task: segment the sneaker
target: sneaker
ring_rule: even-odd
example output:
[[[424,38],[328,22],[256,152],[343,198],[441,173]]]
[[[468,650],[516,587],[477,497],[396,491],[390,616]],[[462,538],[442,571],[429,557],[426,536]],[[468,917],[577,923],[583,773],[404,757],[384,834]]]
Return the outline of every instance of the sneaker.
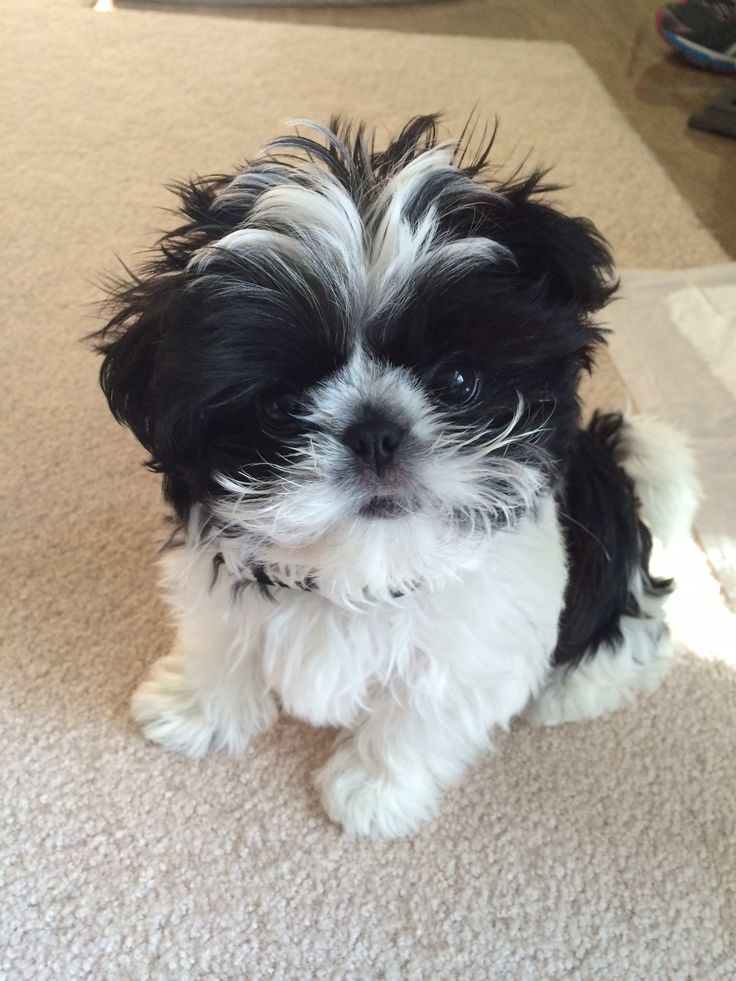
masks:
[[[665,4],[656,11],[657,29],[664,40],[688,59],[697,65],[718,71],[736,73],[736,0],[680,0],[680,2]]]

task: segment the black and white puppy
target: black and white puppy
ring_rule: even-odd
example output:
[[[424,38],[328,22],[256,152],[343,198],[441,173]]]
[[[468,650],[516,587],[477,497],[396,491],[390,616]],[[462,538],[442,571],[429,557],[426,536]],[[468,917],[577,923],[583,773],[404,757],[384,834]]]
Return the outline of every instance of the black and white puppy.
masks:
[[[307,124],[309,134],[279,138],[240,172],[179,185],[184,224],[166,236],[142,274],[114,288],[111,319],[95,338],[104,359],[100,378],[114,415],[143,443],[180,525],[164,558],[164,583],[178,629],[173,652],[157,662],[133,698],[133,714],[148,739],[195,756],[223,748],[238,754],[283,711],[341,731],[333,755],[315,777],[328,815],[352,833],[383,837],[407,834],[435,813],[441,796],[488,747],[494,731],[522,712],[539,724],[594,717],[658,682],[669,662],[661,604],[670,584],[649,574],[651,535],[638,514],[641,505],[654,535],[668,537],[687,532],[697,491],[690,458],[677,435],[658,422],[599,415],[581,429],[578,386],[604,333],[590,320],[612,295],[610,251],[589,221],[564,216],[546,203],[542,173],[500,181],[487,168],[488,147],[470,159],[462,144],[439,141],[434,117],[415,118],[380,152],[363,129]]]

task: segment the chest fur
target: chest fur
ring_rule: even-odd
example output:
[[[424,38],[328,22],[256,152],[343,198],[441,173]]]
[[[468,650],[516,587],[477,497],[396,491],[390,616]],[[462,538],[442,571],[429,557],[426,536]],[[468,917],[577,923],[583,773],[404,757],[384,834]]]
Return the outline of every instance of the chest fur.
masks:
[[[279,695],[285,711],[315,724],[349,726],[370,701],[372,691],[390,683],[392,676],[409,676],[416,653],[416,622],[410,599],[397,601],[396,607],[351,611],[340,608],[318,596],[289,593],[263,626],[261,655],[266,684]]]

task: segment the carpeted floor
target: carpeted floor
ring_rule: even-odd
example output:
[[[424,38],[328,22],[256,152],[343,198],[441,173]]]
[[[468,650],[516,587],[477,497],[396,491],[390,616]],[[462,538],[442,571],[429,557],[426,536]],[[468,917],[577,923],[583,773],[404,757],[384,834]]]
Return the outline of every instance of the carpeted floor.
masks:
[[[169,178],[230,167],[295,115],[322,118],[338,108],[393,126],[410,113],[440,108],[456,126],[473,106],[503,121],[497,157],[551,161],[572,189],[560,196],[571,209],[592,216],[612,241],[621,264],[666,267],[718,262],[724,258],[571,48],[556,45],[333,31],[134,11],[99,16],[75,0],[2,1],[5,45],[2,69],[2,333],[2,618],[2,876],[0,976],[10,979],[493,978],[722,979],[734,977],[735,673],[720,662],[686,656],[659,693],[611,719],[550,731],[515,729],[463,785],[447,797],[440,818],[416,838],[389,844],[349,841],[324,818],[310,785],[310,772],[327,754],[332,735],[286,720],[241,760],[218,757],[192,763],[144,744],[128,720],[128,698],[145,665],[166,650],[170,637],[155,587],[152,544],[162,517],[157,480],[140,468],[141,452],[110,419],[97,386],[95,362],[76,340],[94,326],[95,276],[148,243],[170,198],[159,187]],[[604,401],[621,397],[620,384],[607,366],[596,385]]]
[[[171,9],[180,6],[186,8],[205,8],[210,6],[215,8],[284,7],[315,7],[372,6],[380,5],[413,4],[440,2],[448,2],[448,0],[321,0],[317,3],[313,0],[139,0],[146,7],[151,8],[159,4],[162,9]],[[138,0],[125,0],[120,6],[135,6]],[[102,0],[106,8],[114,0]]]

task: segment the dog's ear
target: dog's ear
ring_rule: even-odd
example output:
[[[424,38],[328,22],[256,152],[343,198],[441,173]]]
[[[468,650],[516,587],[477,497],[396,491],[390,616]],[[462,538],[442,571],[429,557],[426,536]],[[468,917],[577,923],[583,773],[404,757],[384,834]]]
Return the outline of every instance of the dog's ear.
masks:
[[[161,387],[166,385],[164,359],[166,335],[175,325],[178,288],[178,275],[153,275],[149,277],[137,277],[128,283],[119,284],[111,290],[111,303],[114,314],[108,323],[90,339],[103,357],[100,373],[100,382],[114,417],[129,428],[151,456],[149,463],[154,469],[160,469],[161,459],[170,456],[170,448],[163,437],[159,409],[164,403]]]
[[[590,315],[604,307],[617,287],[613,274],[613,261],[608,244],[592,222],[585,218],[569,217],[540,199],[540,195],[556,190],[555,186],[542,184],[543,174],[538,172],[527,179],[500,188],[506,207],[498,215],[501,243],[510,250],[521,275],[539,286],[551,302],[569,307],[582,317]]]
[[[111,281],[107,287],[110,318],[107,324],[88,339],[103,357],[99,380],[116,420],[129,427],[151,456],[149,466],[159,470],[169,469],[193,439],[199,424],[196,405],[191,397],[189,369],[197,368],[181,357],[181,345],[174,343],[175,338],[191,327],[195,317],[194,300],[188,288],[187,267],[197,250],[230,230],[226,209],[217,217],[213,217],[211,208],[217,194],[231,179],[221,174],[171,185],[170,190],[179,198],[177,210],[183,223],[160,238],[151,260],[138,276],[125,267],[130,279]]]

